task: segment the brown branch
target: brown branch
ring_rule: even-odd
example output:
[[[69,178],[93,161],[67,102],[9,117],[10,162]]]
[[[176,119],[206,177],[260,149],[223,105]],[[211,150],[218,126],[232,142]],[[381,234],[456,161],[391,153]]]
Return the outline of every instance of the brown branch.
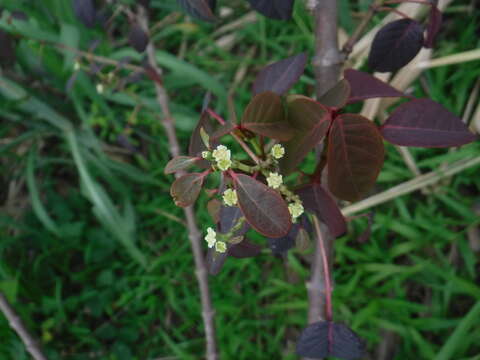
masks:
[[[9,322],[10,327],[16,332],[21,339],[25,346],[27,350],[35,360],[45,360],[47,359],[41,350],[38,344],[30,334],[27,330],[22,321],[15,311],[8,302],[5,296],[0,291],[0,310],[5,316]]]
[[[200,290],[204,327],[206,339],[206,359],[211,360],[217,360],[218,358],[216,347],[214,319],[214,311],[212,307],[208,281],[207,269],[201,245],[201,234],[196,223],[193,206],[184,209],[189,234],[189,238],[194,256],[196,275]],[[173,157],[180,155],[180,149],[170,108],[168,95],[165,89],[159,81],[155,81],[155,87],[157,96],[157,100],[162,110],[163,114],[162,122],[168,138],[171,154]],[[157,65],[155,54],[155,47],[151,41],[146,49],[148,64],[157,74],[160,78],[162,71]],[[140,5],[138,9],[137,21],[147,33],[149,27],[147,10]],[[178,177],[183,174],[179,172],[175,175]]]

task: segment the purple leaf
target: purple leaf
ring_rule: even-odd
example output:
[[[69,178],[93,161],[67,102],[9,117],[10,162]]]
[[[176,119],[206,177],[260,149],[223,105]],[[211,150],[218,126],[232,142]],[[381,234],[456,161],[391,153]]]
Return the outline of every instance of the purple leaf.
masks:
[[[322,141],[326,134],[331,121],[331,117],[329,111],[321,104],[307,97],[295,95],[288,98],[287,110],[287,114],[290,125],[294,130],[293,138],[284,144],[286,150],[285,155],[280,161],[282,172],[286,173],[290,173],[317,144]]]
[[[90,28],[94,27],[96,23],[96,10],[94,6],[93,0],[73,0],[73,6],[74,12],[78,19],[86,26]]]
[[[221,206],[220,212],[219,231],[224,234],[228,233],[237,223],[239,219],[243,216],[243,214],[239,207],[235,206]],[[243,225],[239,230],[235,232],[234,236],[241,236],[245,234],[251,227],[245,221]]]
[[[274,238],[285,236],[288,232],[292,224],[290,214],[287,205],[278,192],[249,176],[237,173],[234,177],[234,185],[237,192],[239,206],[249,224],[258,232],[265,236]]]
[[[350,96],[351,91],[349,82],[345,79],[343,79],[324,94],[318,101],[320,103],[328,107],[335,108],[339,109],[345,106]]]
[[[321,185],[317,183],[313,183],[302,187],[295,192],[300,196],[300,197],[306,210],[317,215],[320,220],[325,223],[334,237],[339,237],[345,234],[347,230],[346,221],[335,201]]]
[[[295,239],[297,235],[301,225],[297,224],[293,224],[288,234],[282,237],[276,238],[267,238],[268,244],[273,254],[278,255],[284,255],[287,251],[295,246]]]
[[[186,207],[192,205],[196,200],[199,194],[203,184],[204,178],[204,174],[196,173],[190,173],[192,174],[187,174],[177,179],[172,185],[170,191],[176,205],[180,207]]]
[[[273,19],[282,20],[287,20],[291,19],[293,10],[294,0],[247,0],[253,8],[265,16]]]
[[[198,161],[202,159],[198,157],[182,156],[177,156],[169,161],[166,166],[164,170],[165,175],[166,174],[170,174],[183,170],[187,169],[192,166]]]
[[[327,156],[328,172],[328,186],[331,192],[340,199],[351,201],[359,200],[374,184],[383,165],[384,157],[384,145],[379,131],[375,125],[369,120],[357,114],[343,114],[334,119],[330,132],[328,140],[328,152]]]
[[[262,69],[256,78],[253,87],[253,94],[256,95],[268,91],[276,92],[279,95],[284,95],[298,80],[303,73],[308,59],[306,53],[302,53],[297,55],[296,55],[269,65]]]
[[[430,147],[438,148],[445,147],[460,146],[472,142],[476,139],[475,135],[471,133],[461,119],[449,111],[441,105],[429,99],[417,99],[401,105],[397,108],[382,127],[381,132],[384,138],[391,143],[403,146]]]
[[[296,351],[298,355],[314,359],[322,359],[331,356],[346,360],[353,360],[362,358],[365,354],[365,345],[363,341],[358,335],[345,325],[337,323],[324,321],[320,321],[310,325],[302,331],[298,342]]]
[[[140,53],[144,52],[149,42],[149,38],[148,36],[141,27],[137,24],[133,24],[130,28],[130,33],[129,31],[128,39],[130,44],[136,51]]]
[[[241,121],[242,127],[246,128],[254,133],[283,141],[289,140],[293,136],[293,131],[286,118],[284,108],[280,96],[272,92],[264,92],[255,96],[246,108]]]
[[[183,9],[190,15],[198,19],[209,22],[214,22],[217,20],[213,12],[215,8],[216,2],[215,0],[178,0],[178,2]]]
[[[207,254],[206,259],[206,263],[209,275],[217,275],[220,271],[224,264],[228,256],[228,252],[220,253],[215,250],[215,248],[209,248]],[[227,246],[229,246],[228,243]]]
[[[432,48],[436,37],[440,29],[442,22],[442,14],[440,10],[434,5],[432,5],[430,11],[429,15],[429,19],[427,29],[427,35],[424,46],[427,48]]]
[[[424,43],[423,28],[418,22],[410,19],[399,19],[384,26],[376,35],[372,44],[368,60],[369,66],[374,70],[380,72],[394,72],[406,65],[416,56],[421,49]]]
[[[352,69],[347,69],[344,73],[345,79],[349,82],[351,90],[350,97],[347,103],[353,103],[371,98],[386,97],[405,97],[406,95],[386,83],[367,73],[366,73]]]
[[[228,255],[237,258],[245,258],[254,257],[260,254],[262,247],[249,241],[248,239],[245,239],[238,244],[230,245],[228,249]]]

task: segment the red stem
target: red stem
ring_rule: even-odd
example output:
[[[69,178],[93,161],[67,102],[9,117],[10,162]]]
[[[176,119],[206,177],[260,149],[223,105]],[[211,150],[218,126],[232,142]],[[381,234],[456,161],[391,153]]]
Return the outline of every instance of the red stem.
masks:
[[[226,122],[222,117],[211,109],[209,108],[207,108],[206,111],[209,115],[215,119],[222,125],[224,125]]]

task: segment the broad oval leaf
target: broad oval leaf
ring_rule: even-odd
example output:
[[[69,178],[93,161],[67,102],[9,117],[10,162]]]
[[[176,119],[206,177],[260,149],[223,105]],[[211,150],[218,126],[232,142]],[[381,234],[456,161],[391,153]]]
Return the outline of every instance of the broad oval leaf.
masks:
[[[225,234],[231,231],[233,227],[237,224],[238,220],[243,216],[243,214],[240,208],[236,206],[222,206],[220,210],[219,218],[219,231],[224,234]],[[236,236],[242,236],[251,228],[246,221],[241,228],[232,235]]]
[[[248,223],[258,232],[268,237],[282,237],[288,233],[292,224],[290,214],[287,205],[280,195],[274,190],[249,176],[237,173],[234,177],[234,185],[237,192],[239,205]]]
[[[287,251],[295,246],[295,240],[298,233],[300,229],[300,225],[297,223],[293,224],[288,234],[282,237],[274,238],[267,238],[268,245],[274,255],[285,255]]]
[[[340,199],[351,201],[359,200],[374,184],[382,167],[384,159],[384,147],[381,135],[376,126],[369,120],[359,115],[353,114],[342,114],[333,121],[328,140],[328,152],[327,156],[328,170],[328,186],[331,192]]]
[[[347,103],[352,103],[372,98],[387,97],[405,97],[406,95],[386,83],[367,73],[348,68],[344,73],[345,79],[349,82],[351,90],[350,97]]]
[[[194,17],[201,20],[209,22],[214,22],[217,20],[214,14],[216,4],[216,0],[178,0],[178,2],[185,12]]]
[[[440,10],[436,6],[432,5],[430,11],[429,15],[429,19],[427,29],[427,35],[424,46],[428,48],[433,47],[434,42],[437,35],[440,29],[442,22],[442,14]]]
[[[460,146],[471,142],[475,140],[476,136],[470,132],[461,119],[439,104],[429,99],[416,99],[399,106],[387,120],[380,130],[384,138],[391,143],[403,146],[432,147],[438,148],[445,147]]]
[[[309,98],[302,96],[290,96],[287,102],[287,116],[291,127],[295,129],[292,139],[284,144],[286,150],[285,155],[279,162],[283,173],[290,173],[318,143],[322,141],[326,134],[331,120],[330,114],[326,107],[319,103]]]
[[[260,254],[262,247],[258,245],[253,243],[247,239],[244,239],[244,240],[237,244],[231,245],[228,249],[228,255],[237,258],[245,258],[254,257]]]
[[[284,108],[280,96],[272,92],[265,92],[255,96],[248,105],[243,115],[241,122],[243,127],[257,134],[279,140],[286,141],[292,137],[292,130],[286,118]]]
[[[369,66],[374,70],[380,72],[394,72],[406,65],[416,56],[421,49],[424,43],[423,28],[418,22],[410,19],[399,19],[384,26],[376,35],[373,41],[368,59]]]
[[[129,33],[128,38],[130,44],[136,51],[140,53],[144,52],[149,42],[149,38],[148,36],[141,27],[137,24],[132,24],[134,25],[131,25]]]
[[[276,93],[279,95],[284,95],[298,80],[303,73],[308,59],[306,53],[302,53],[297,55],[296,55],[269,65],[262,69],[256,78],[253,87],[253,94],[256,95],[266,91],[271,91]]]
[[[345,106],[350,96],[351,91],[349,82],[344,78],[333,87],[324,94],[324,95],[317,101],[323,105],[334,108],[341,108]]]
[[[265,16],[273,19],[282,20],[287,20],[291,19],[293,10],[294,0],[247,0],[253,8]]]
[[[317,183],[313,183],[304,186],[297,190],[296,192],[300,197],[306,210],[317,215],[320,220],[325,223],[334,237],[339,237],[345,234],[347,230],[346,222],[344,217],[337,205],[335,201],[321,185]]]
[[[170,174],[183,170],[187,169],[192,166],[198,161],[202,159],[198,157],[182,156],[177,156],[169,161],[166,166],[164,170],[165,175],[166,174]]]
[[[95,26],[96,20],[96,10],[94,5],[93,0],[73,0],[73,6],[74,12],[78,19],[86,26],[90,28]]]
[[[359,336],[348,327],[342,324],[326,321],[320,321],[310,325],[302,331],[298,342],[296,351],[298,355],[314,359],[323,359],[331,356],[346,360],[352,360],[361,359],[365,354],[365,343]]]
[[[190,173],[192,174],[187,174],[179,178],[172,184],[170,192],[174,200],[176,205],[182,207],[186,207],[192,205],[197,199],[202,187],[205,175],[198,173]]]

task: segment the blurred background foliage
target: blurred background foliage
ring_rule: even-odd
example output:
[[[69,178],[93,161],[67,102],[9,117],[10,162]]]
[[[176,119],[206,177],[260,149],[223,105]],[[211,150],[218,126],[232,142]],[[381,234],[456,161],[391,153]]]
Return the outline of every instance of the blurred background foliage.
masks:
[[[89,29],[76,20],[69,0],[1,0],[0,5],[8,11],[21,10],[28,20],[0,21],[0,28],[14,37],[0,52],[0,288],[41,343],[50,359],[201,359],[204,347],[198,289],[181,209],[174,206],[168,191],[173,178],[162,173],[169,156],[168,144],[160,122],[162,116],[151,81],[132,70],[96,62],[75,48],[117,62],[141,65],[142,57],[127,44],[128,18],[114,15],[110,33],[99,26]],[[477,166],[424,191],[404,196],[376,207],[371,239],[364,243],[356,241],[367,225],[366,217],[354,219],[349,223],[349,235],[335,241],[334,301],[335,319],[348,323],[367,341],[371,359],[480,360],[480,306],[479,227],[480,178]],[[173,0],[152,0],[151,22],[159,65],[165,70],[165,86],[170,95],[178,134],[185,150],[206,90],[213,92],[216,111],[222,114],[241,113],[249,99],[253,77],[265,64],[304,51],[313,54],[312,20],[301,1],[297,1],[293,21],[286,23],[266,19],[251,12],[244,0],[220,1],[221,23],[213,26],[184,17]],[[220,275],[210,278],[221,359],[295,359],[294,342],[306,322],[307,300],[305,283],[309,275],[309,255],[292,250],[285,258],[275,258],[266,248],[258,258],[228,261]],[[427,70],[410,90],[417,96],[429,96],[461,116],[480,73],[478,60],[457,66],[445,66]],[[435,52],[438,57],[479,47],[480,13],[477,2],[456,1],[448,8]],[[440,168],[445,163],[480,154],[478,141],[453,152],[446,150],[412,149],[415,160],[422,173]],[[412,177],[397,151],[389,145],[387,159],[375,190],[380,192]],[[0,315],[0,359],[28,359],[23,344]],[[369,0],[339,0],[341,26],[349,33],[370,4]],[[312,95],[314,87],[313,71],[310,64],[294,92]],[[197,218],[202,229],[211,225],[204,196],[197,205]],[[117,2],[134,7],[135,0]],[[234,104],[228,104],[227,94],[234,95]],[[97,84],[103,84],[104,92],[99,94]],[[137,82],[124,81],[133,74]]]

